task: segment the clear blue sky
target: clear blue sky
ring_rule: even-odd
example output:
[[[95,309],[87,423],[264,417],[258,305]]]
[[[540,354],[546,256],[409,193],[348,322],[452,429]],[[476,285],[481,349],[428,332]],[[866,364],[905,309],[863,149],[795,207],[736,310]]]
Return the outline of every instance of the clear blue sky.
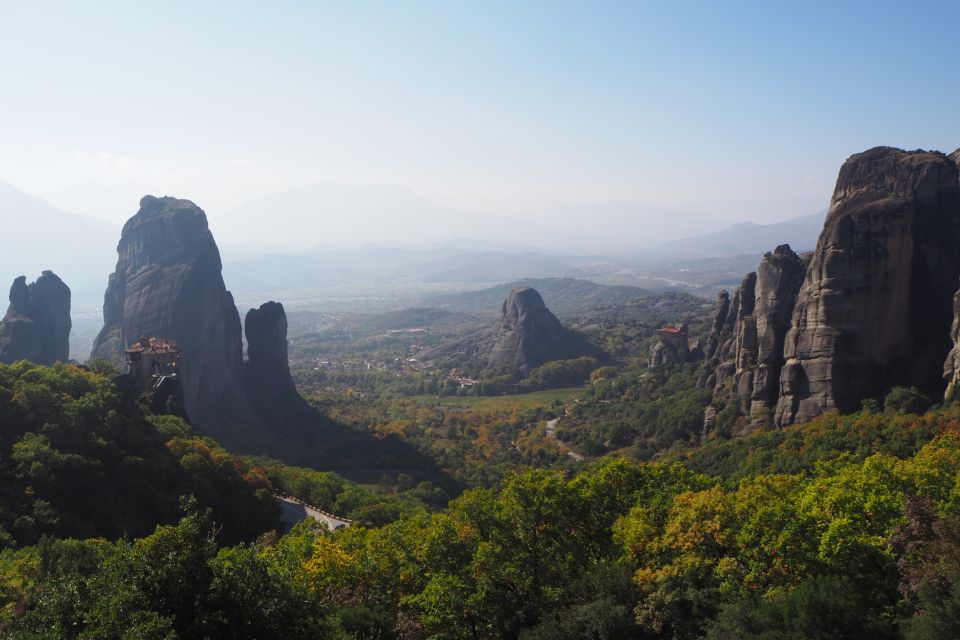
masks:
[[[878,144],[951,150],[960,145],[960,2],[336,2],[16,2],[0,1],[0,180],[47,195],[79,183],[130,184],[186,195],[215,208],[297,182],[398,183],[425,194],[487,209],[493,201],[518,209],[531,202],[633,199],[660,203],[769,202],[770,217],[784,217],[802,202],[826,202],[839,165],[850,154]]]

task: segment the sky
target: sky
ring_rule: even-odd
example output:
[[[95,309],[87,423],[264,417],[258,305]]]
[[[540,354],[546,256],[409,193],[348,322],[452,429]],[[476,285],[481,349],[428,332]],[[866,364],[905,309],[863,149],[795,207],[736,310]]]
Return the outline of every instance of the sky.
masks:
[[[0,180],[69,208],[112,217],[133,214],[136,194],[146,192],[191,198],[209,211],[223,210],[257,196],[309,182],[399,185],[447,205],[530,218],[554,204],[628,200],[682,207],[769,223],[826,208],[839,165],[850,155],[879,144],[950,151],[960,145],[960,58],[957,49],[960,2],[642,2],[469,2],[167,1],[161,3],[0,1]]]

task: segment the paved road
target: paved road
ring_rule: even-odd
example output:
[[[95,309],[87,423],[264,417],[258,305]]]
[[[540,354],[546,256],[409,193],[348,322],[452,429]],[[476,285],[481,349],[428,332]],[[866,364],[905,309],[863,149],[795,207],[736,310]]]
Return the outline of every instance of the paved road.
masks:
[[[308,518],[312,518],[320,522],[325,523],[330,530],[334,530],[351,525],[353,521],[342,519],[314,508],[294,498],[277,496],[275,497],[282,508],[281,520],[284,524],[291,526],[296,523]]]

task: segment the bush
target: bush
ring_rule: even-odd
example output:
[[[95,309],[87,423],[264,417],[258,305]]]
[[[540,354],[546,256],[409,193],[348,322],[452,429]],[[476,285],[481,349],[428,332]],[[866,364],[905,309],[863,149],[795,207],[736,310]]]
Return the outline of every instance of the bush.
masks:
[[[885,411],[896,414],[914,414],[918,415],[924,413],[931,404],[931,400],[915,387],[894,387],[888,394],[884,401],[884,405]]]

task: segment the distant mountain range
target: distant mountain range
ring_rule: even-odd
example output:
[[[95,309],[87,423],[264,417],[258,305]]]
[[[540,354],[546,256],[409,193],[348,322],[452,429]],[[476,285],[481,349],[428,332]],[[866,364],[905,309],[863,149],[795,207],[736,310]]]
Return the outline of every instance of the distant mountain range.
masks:
[[[3,225],[3,244],[0,253],[0,286],[4,292],[16,276],[25,275],[31,282],[46,269],[54,271],[72,289],[75,309],[84,307],[84,301],[101,301],[108,275],[116,261],[116,247],[120,232],[119,227],[86,216],[64,212],[44,200],[26,193],[8,184],[0,182],[0,219]]]
[[[589,280],[570,278],[526,278],[480,290],[429,296],[420,302],[419,306],[430,307],[477,316],[498,316],[504,299],[517,287],[530,287],[536,289],[553,312],[560,317],[576,317],[606,307],[634,304],[669,307],[674,299],[682,301],[682,307],[686,308],[694,300],[693,296],[678,292],[671,295],[631,286],[619,285],[611,286],[598,284]]]
[[[255,198],[222,212],[210,212],[211,227],[224,246],[256,243],[284,248],[312,248],[319,245],[358,246],[373,244],[415,244],[446,243],[460,237],[487,242],[505,242],[528,247],[542,247],[549,244],[573,245],[577,239],[576,232],[553,225],[538,224],[518,219],[444,206],[422,197],[403,187],[395,185],[368,185],[356,186],[332,183],[304,185]]]
[[[826,210],[781,222],[768,224],[759,224],[751,222],[738,223],[716,232],[704,234],[661,244],[656,249],[657,253],[669,254],[673,256],[694,258],[715,256],[720,257],[762,253],[773,250],[777,245],[788,244],[796,251],[812,250],[815,246],[824,222]]]
[[[272,288],[327,286],[354,282],[411,283],[488,283],[528,276],[536,277],[581,275],[581,271],[558,258],[534,252],[472,251],[451,248],[424,250],[401,249],[373,246],[352,249],[338,249],[285,254],[271,254],[225,261],[225,276],[230,286],[240,291],[268,291]]]
[[[438,204],[401,187],[386,185],[349,186],[333,184],[314,184],[267,195],[211,217],[211,228],[223,247],[224,275],[240,306],[267,296],[312,306],[311,300],[364,298],[389,301],[373,304],[371,310],[397,308],[434,292],[462,290],[526,278],[588,278],[610,284],[633,284],[656,289],[682,289],[710,296],[718,286],[727,286],[740,272],[740,257],[749,256],[747,262],[785,242],[799,252],[814,247],[824,215],[820,213],[772,224],[740,223],[713,232],[677,239],[677,232],[707,226],[701,218],[632,201],[560,206],[541,223],[471,212]],[[75,309],[94,313],[100,307],[108,273],[115,263],[119,226],[84,215],[70,213],[0,182],[0,213],[8,241],[0,255],[0,287],[20,274],[36,278],[43,269],[52,269],[72,288]],[[96,189],[84,188],[84,207],[97,207]],[[621,249],[590,252],[615,237]],[[547,251],[537,246],[569,246],[566,252]],[[363,245],[345,250],[334,245],[352,242]],[[59,202],[70,201],[68,189]],[[726,268],[735,257],[736,268]],[[496,294],[501,301],[508,291]]]
[[[459,244],[464,239],[513,250],[558,251],[568,253],[605,253],[644,250],[690,237],[702,230],[714,231],[736,220],[726,206],[717,205],[718,209],[676,207],[631,200],[558,204],[517,215],[499,215],[440,204],[395,184],[351,185],[316,182],[261,196],[223,211],[209,211],[212,229],[224,246],[272,245],[278,248],[314,248],[322,245],[357,246],[368,244],[419,246]],[[743,228],[732,232],[752,235],[752,229]],[[793,229],[792,221],[780,224],[787,230]],[[747,250],[755,253],[755,241]],[[760,228],[776,225],[751,225]]]

